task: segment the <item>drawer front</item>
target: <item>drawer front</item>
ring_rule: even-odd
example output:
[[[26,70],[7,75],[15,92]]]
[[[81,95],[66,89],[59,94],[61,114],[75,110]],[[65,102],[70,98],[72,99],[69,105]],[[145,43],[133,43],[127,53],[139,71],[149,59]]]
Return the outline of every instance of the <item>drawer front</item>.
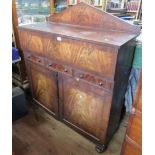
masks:
[[[24,52],[24,57],[25,59],[37,64],[41,65],[45,65],[45,61],[43,57],[37,54],[30,52]]]
[[[82,69],[84,69],[88,71],[92,71],[92,72],[109,78],[113,78],[115,69],[116,62],[117,52],[115,49],[108,47],[101,46],[93,44],[75,40],[67,39],[60,37],[55,37],[51,38],[45,38],[44,40],[45,46],[45,50],[47,57],[57,60],[60,60],[67,63]]]
[[[71,66],[64,63],[62,63],[59,61],[49,59],[45,58],[45,64],[48,69],[51,70],[64,74],[69,76],[76,77],[76,79],[78,79],[84,81],[84,82],[92,84],[100,88],[102,88],[112,93],[113,88],[114,84],[115,83],[111,80],[109,80],[100,76],[97,76],[93,74],[91,74],[87,72],[83,71]]]
[[[110,80],[108,80],[104,78],[97,76],[94,75],[83,71],[78,70],[74,70],[73,73],[74,77],[76,77],[76,78],[88,83],[92,84],[100,88],[102,88],[110,92],[112,92],[114,84],[114,82]]]
[[[84,82],[85,81],[80,81],[75,78],[71,78],[64,75],[59,75],[59,95],[61,103],[59,104],[61,105],[60,110],[62,115],[61,118],[64,122],[68,124],[77,130],[98,141],[100,140],[104,143],[106,131],[109,118],[110,109],[111,105],[111,101],[112,97],[111,94],[105,92],[104,90]]]
[[[73,75],[73,69],[69,66],[61,63],[57,61],[51,60],[50,60],[46,58],[45,61],[46,69],[47,67],[50,71],[51,70],[61,73],[71,76]]]
[[[20,41],[21,45],[23,50],[25,51],[29,50],[27,51],[32,51],[36,53],[44,55],[44,50],[43,37],[41,36],[42,35],[36,32],[32,32],[21,30],[23,31],[19,31]]]
[[[66,63],[70,64],[74,66],[85,70],[90,71],[93,73],[104,76],[109,78],[113,78],[114,76],[115,69],[118,50],[111,47],[108,47],[94,44],[92,43],[88,43],[76,40],[68,39],[61,37],[53,35],[49,37],[36,32],[31,32],[22,30],[19,34],[20,34],[20,40],[22,48],[25,51],[31,51],[42,55],[46,55],[46,57],[56,60],[59,60]]]
[[[134,141],[139,145],[142,146],[142,117],[141,113],[137,113],[139,114],[135,114],[130,117],[129,127],[127,131],[127,135]]]

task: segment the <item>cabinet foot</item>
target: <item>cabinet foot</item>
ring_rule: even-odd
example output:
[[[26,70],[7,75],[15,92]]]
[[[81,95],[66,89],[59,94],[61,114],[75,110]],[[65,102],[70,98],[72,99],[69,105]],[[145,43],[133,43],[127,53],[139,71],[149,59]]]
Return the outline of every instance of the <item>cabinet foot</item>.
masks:
[[[98,153],[101,153],[105,151],[106,149],[105,145],[96,145],[96,147],[95,148]]]

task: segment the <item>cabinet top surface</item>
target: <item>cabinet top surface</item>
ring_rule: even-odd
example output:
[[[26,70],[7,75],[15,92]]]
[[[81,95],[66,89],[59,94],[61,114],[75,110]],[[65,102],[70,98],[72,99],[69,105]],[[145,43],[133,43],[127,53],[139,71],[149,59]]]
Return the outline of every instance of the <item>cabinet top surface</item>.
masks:
[[[54,34],[69,37],[75,39],[79,39],[108,45],[118,47],[124,44],[134,38],[139,34],[140,30],[140,28],[136,26],[131,25],[122,20],[107,13],[84,3],[81,3],[77,5],[63,11],[62,12],[49,17],[48,22],[43,23],[26,25],[20,27],[29,30],[42,32],[50,34]]]
[[[55,34],[59,35],[73,38],[78,39],[83,39],[89,41],[96,42],[113,46],[120,46],[127,42],[135,37],[135,34],[126,33],[122,32],[114,31],[102,31],[94,29],[90,29],[82,27],[77,27],[70,25],[65,25],[61,24],[53,23],[46,22],[46,23],[33,24],[22,26],[22,28],[35,31],[45,32],[49,34]]]

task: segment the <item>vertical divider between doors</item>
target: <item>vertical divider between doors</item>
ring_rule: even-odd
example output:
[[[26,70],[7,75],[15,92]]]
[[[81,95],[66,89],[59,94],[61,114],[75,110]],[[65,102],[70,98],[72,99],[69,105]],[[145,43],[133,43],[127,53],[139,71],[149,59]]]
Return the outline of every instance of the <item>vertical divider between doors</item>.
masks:
[[[63,100],[62,102],[63,98],[63,82],[62,75],[59,73],[57,73],[57,80],[58,92],[57,90],[58,96],[58,119],[61,120],[62,120],[63,114]]]

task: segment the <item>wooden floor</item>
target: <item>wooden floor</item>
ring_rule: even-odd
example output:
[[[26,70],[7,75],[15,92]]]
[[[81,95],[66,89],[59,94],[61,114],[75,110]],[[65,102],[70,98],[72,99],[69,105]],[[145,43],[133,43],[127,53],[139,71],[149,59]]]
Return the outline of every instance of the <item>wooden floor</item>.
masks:
[[[30,109],[29,114],[25,117],[13,123],[13,149],[16,153],[16,155],[98,155],[100,154],[95,151],[95,144],[91,142],[74,131],[62,123],[56,120],[42,109],[38,108],[36,110],[38,118],[38,122],[37,120],[32,109]],[[127,117],[125,117],[125,118],[122,122],[119,129],[114,136],[107,149],[104,153],[101,154],[105,155],[120,155],[121,146],[123,141],[126,129],[127,123]]]

